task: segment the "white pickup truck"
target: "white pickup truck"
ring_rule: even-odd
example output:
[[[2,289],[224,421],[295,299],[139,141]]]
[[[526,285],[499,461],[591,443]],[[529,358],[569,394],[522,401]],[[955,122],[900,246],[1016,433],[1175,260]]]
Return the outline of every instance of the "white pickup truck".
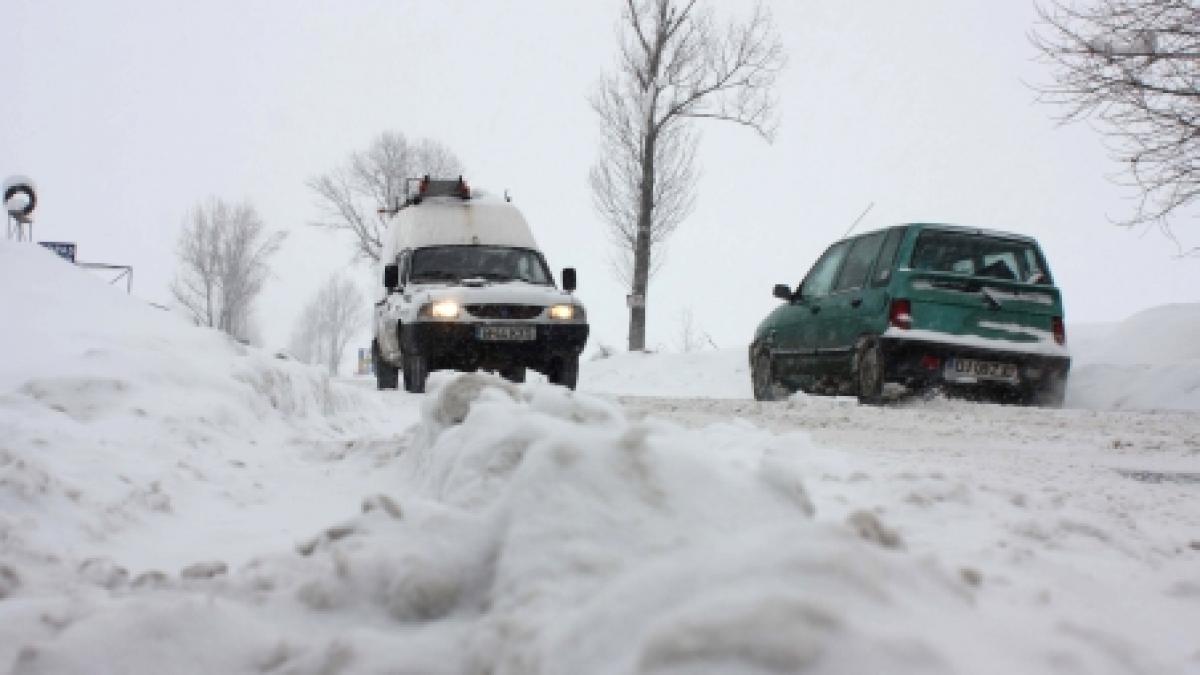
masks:
[[[564,268],[560,290],[520,211],[506,199],[473,194],[461,177],[456,180],[432,180],[427,177],[410,181],[414,188],[402,204],[397,204],[382,249],[381,285],[376,298],[372,355],[378,389],[396,389],[401,372],[407,392],[423,393],[428,372],[439,369],[494,370],[514,382],[524,381],[527,368],[544,373],[551,382],[574,389],[578,378],[579,358],[590,331],[583,305],[575,296],[575,269]]]

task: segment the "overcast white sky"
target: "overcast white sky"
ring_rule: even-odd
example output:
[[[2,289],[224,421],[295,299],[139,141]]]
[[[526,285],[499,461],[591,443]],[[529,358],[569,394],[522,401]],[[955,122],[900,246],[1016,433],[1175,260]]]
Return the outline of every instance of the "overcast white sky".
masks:
[[[586,177],[598,145],[597,127],[586,100],[600,74],[614,62],[617,0],[494,2],[453,1],[210,2],[6,0],[1,15],[0,174],[27,173],[39,183],[36,238],[78,242],[80,260],[133,264],[136,296],[166,303],[176,240],[186,210],[209,195],[252,201],[270,226],[290,233],[258,309],[267,344],[284,345],[301,306],[330,272],[349,267],[366,287],[375,273],[349,264],[351,243],[306,226],[317,214],[304,180],[337,165],[385,129],[440,140],[460,154],[472,185],[511,192],[531,223],[553,267],[577,266],[596,341],[624,347],[626,295],[609,268],[610,247],[590,200]],[[797,282],[822,249],[841,235],[870,201],[876,204],[859,229],[912,221],[956,222],[1038,236],[1064,294],[1069,323],[1118,320],[1148,306],[1198,300],[1200,260],[1173,260],[1174,245],[1155,232],[1131,232],[1108,224],[1129,210],[1128,194],[1107,179],[1115,169],[1097,133],[1085,126],[1058,128],[1026,84],[1047,77],[1026,38],[1035,19],[1032,2],[771,1],[790,61],[779,84],[782,124],[776,143],[768,145],[742,128],[703,125],[697,209],[669,244],[667,264],[651,284],[648,345],[676,349],[680,314],[687,307],[720,347],[743,346],[772,305],[771,284]],[[1185,219],[1177,229],[1185,243],[1200,243],[1194,219]],[[719,2],[720,13],[743,14],[749,3]]]

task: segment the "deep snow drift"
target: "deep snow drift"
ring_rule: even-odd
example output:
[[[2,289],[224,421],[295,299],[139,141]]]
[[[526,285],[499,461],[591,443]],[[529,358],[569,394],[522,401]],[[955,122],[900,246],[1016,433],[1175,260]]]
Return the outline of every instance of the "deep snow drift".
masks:
[[[1097,409],[1153,409],[1200,410],[1200,303],[1162,306],[1143,311],[1113,326],[1089,326],[1080,331],[1084,337],[1076,351],[1068,392],[1067,404],[1073,407]]]
[[[0,377],[0,672],[32,673],[1070,673],[1186,673],[1200,668],[1200,514],[1188,468],[1200,454],[1200,424],[1190,415],[1037,410],[939,401],[879,409],[848,400],[799,397],[773,406],[748,402],[741,355],[625,356],[588,364],[580,379],[601,394],[575,393],[541,383],[514,386],[489,375],[435,373],[425,397],[350,387],[146,307],[31,246],[0,245],[0,314],[6,321]],[[612,398],[626,387],[667,394],[724,392],[725,400],[647,399],[625,406]]]

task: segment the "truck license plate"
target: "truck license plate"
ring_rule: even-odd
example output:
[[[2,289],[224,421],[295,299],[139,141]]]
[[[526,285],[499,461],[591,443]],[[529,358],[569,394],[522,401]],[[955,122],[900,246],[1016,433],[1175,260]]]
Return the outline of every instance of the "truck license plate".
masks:
[[[945,371],[946,380],[957,381],[974,381],[981,380],[1015,382],[1017,378],[1017,368],[1015,364],[969,359],[950,359],[946,362]]]
[[[536,326],[481,326],[476,328],[476,338],[482,341],[532,341],[536,339]]]

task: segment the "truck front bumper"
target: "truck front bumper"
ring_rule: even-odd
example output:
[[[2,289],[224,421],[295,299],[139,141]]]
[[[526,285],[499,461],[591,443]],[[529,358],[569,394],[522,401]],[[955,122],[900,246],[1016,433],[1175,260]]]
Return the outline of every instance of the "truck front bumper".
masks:
[[[533,340],[482,340],[476,329],[486,326],[495,326],[501,324],[452,321],[429,321],[404,324],[400,327],[400,345],[405,352],[427,355],[431,368],[451,368],[467,370],[479,368],[499,368],[518,365],[544,370],[554,361],[569,357],[577,357],[583,350],[589,334],[589,325],[581,323],[552,324],[548,323],[519,324],[535,328],[536,336]]]

